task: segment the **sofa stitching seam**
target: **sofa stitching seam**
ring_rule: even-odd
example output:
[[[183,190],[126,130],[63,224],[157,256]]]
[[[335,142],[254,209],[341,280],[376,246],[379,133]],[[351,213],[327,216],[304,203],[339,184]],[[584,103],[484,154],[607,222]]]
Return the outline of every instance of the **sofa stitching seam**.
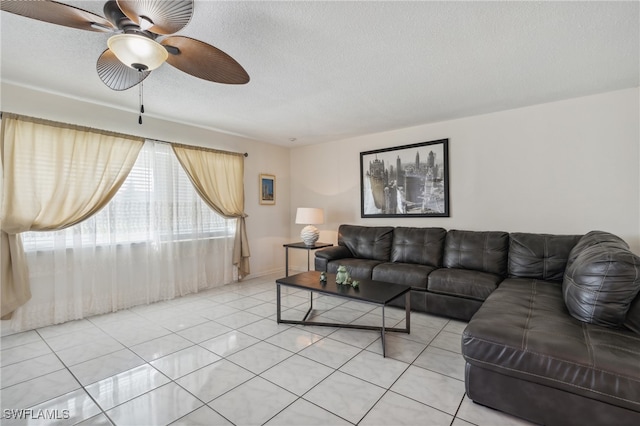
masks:
[[[601,295],[605,280],[607,279],[608,274],[611,267],[611,260],[609,259],[605,273],[601,276],[600,284],[595,292],[595,298],[592,304],[591,308],[591,312],[589,318],[591,322],[595,316],[595,311],[598,304],[598,300],[600,295]]]
[[[533,351],[528,349],[523,352],[548,358],[550,359],[579,367],[585,367],[590,368],[595,371],[612,375],[612,376],[640,383],[640,379],[632,378],[595,367],[584,364],[577,363],[559,358],[543,353]],[[465,355],[465,358],[469,358],[479,362],[482,362],[491,365],[500,366],[499,364],[495,364]],[[483,342],[492,344],[496,344],[495,342],[485,339],[472,336],[473,339]],[[501,346],[508,348],[518,350],[522,350],[519,348],[511,345],[501,344]],[[511,369],[514,371],[520,371],[522,370]],[[534,374],[525,372],[523,373],[530,374]],[[545,376],[538,376],[541,377],[547,377]]]
[[[588,354],[589,363],[589,367],[593,367],[595,363],[595,360],[593,348],[589,333],[586,324],[582,323],[581,326],[583,333],[585,341]]]
[[[624,347],[608,344],[597,344],[593,346],[596,347],[603,347],[615,349],[624,352],[631,354],[638,355],[640,355],[640,351],[634,351]]]
[[[527,316],[527,318],[523,335],[522,346],[522,350],[527,350],[528,334],[531,317],[533,310],[533,305],[535,296],[535,292],[537,280],[534,280],[532,284],[531,291],[531,295],[529,305],[529,310]]]
[[[563,381],[546,376],[544,376],[507,367],[497,364],[490,363],[488,362],[471,357],[467,357],[467,358],[479,363],[496,367],[509,371],[517,372],[522,374],[549,380],[555,382],[570,386],[576,388],[581,389],[602,395],[623,401],[628,402],[635,405],[640,405],[640,402],[632,400],[600,391],[594,389],[576,385],[572,383]],[[617,377],[622,377],[614,374],[609,373]]]

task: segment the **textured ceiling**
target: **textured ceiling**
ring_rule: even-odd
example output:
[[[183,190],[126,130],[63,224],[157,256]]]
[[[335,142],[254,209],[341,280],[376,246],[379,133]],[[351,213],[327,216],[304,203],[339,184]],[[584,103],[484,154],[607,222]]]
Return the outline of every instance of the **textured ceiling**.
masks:
[[[145,108],[147,115],[213,129],[286,146],[316,143],[619,89],[639,86],[640,15],[639,2],[335,2],[301,1],[292,2],[196,1],[194,18],[179,34],[196,38],[216,46],[235,58],[248,72],[252,81],[242,86],[216,84],[192,77],[166,64],[154,71],[144,82]],[[132,121],[137,118],[138,89],[116,92],[106,87],[97,76],[94,64],[105,47],[109,34],[86,32],[28,19],[1,12],[1,81],[132,111]],[[103,1],[62,1],[101,15]]]

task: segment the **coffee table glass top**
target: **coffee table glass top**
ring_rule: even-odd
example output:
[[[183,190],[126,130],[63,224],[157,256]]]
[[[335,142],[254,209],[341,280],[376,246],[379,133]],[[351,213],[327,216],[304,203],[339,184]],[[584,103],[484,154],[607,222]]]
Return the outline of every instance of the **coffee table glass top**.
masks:
[[[320,282],[320,272],[316,271],[310,271],[278,279],[277,278],[276,283],[320,293],[342,296],[346,298],[380,304],[386,304],[401,295],[406,293],[410,290],[410,286],[406,285],[383,282],[365,279],[358,279],[359,283],[358,287],[354,288],[350,285],[341,285],[336,283],[336,274],[327,273],[327,282]]]

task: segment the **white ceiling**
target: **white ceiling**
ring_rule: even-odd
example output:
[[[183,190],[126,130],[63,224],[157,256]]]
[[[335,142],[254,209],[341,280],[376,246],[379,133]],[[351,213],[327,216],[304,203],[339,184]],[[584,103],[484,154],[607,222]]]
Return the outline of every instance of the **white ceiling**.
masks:
[[[242,86],[217,84],[194,78],[166,64],[153,72],[144,82],[144,102],[147,115],[236,134],[285,146],[311,144],[631,87],[640,86],[640,2],[444,2],[196,1],[193,20],[179,33],[215,45],[236,59],[248,72],[252,81]],[[131,111],[133,120],[137,120],[138,89],[116,92],[106,87],[97,76],[95,65],[110,35],[67,28],[1,12],[1,80],[8,82]],[[101,15],[103,1],[62,1]]]

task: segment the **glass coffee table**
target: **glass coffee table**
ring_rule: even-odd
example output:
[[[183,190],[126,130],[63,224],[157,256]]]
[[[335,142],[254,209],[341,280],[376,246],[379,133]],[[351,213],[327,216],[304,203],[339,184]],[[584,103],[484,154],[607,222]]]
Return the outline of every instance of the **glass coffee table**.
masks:
[[[356,289],[349,285],[341,285],[336,283],[336,275],[327,273],[327,282],[320,282],[320,271],[309,271],[276,280],[277,290],[277,323],[294,324],[370,330],[379,330],[381,334],[383,357],[386,357],[385,338],[385,332],[395,332],[410,333],[410,286],[364,279],[359,280],[359,285]],[[313,309],[313,293],[317,293],[380,306],[382,310],[382,326],[376,326],[308,321],[309,316]],[[281,286],[290,287],[310,291],[310,307],[302,320],[286,320],[281,318]],[[385,327],[385,307],[392,301],[405,295],[405,328]]]

